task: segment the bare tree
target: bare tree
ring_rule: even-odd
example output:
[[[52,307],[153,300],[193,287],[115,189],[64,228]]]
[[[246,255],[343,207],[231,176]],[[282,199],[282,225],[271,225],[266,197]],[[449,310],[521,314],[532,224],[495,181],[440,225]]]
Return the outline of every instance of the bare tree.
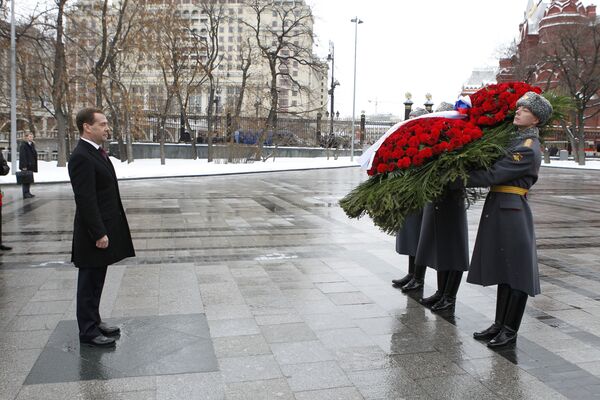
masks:
[[[546,46],[546,59],[552,70],[560,79],[559,88],[569,94],[573,101],[575,110],[572,115],[570,127],[566,122],[562,120],[563,127],[571,141],[576,159],[581,166],[585,164],[585,122],[600,113],[600,24],[595,21],[589,25],[585,24],[571,25],[564,28],[556,35],[556,40]]]
[[[65,7],[67,0],[55,0],[57,8],[56,13],[56,38],[54,44],[54,64],[52,74],[53,78],[52,83],[52,101],[57,128],[57,156],[58,166],[62,167],[66,166],[66,131],[68,122],[65,110],[65,95],[68,90],[66,71],[66,61],[64,39],[64,17]]]
[[[213,104],[216,104],[216,93],[217,89],[215,72],[219,66],[222,59],[220,54],[219,37],[219,29],[224,17],[224,5],[210,0],[201,0],[200,5],[201,13],[207,17],[207,21],[204,28],[207,35],[205,41],[205,55],[201,60],[201,67],[208,83],[207,125],[207,162],[213,161],[213,149],[212,145],[213,131],[216,124],[215,118],[213,118]]]
[[[312,53],[314,39],[312,29],[313,17],[309,7],[305,6],[299,6],[292,2],[275,2],[267,0],[249,0],[249,5],[254,15],[254,21],[243,22],[253,33],[255,43],[262,57],[267,64],[270,75],[269,79],[270,107],[266,122],[267,130],[275,130],[277,123],[277,116],[280,106],[280,92],[287,92],[292,88],[300,91],[305,89],[291,72],[290,63],[321,72],[323,65]],[[261,153],[263,138],[259,138],[258,157]],[[266,130],[262,136],[267,134]]]

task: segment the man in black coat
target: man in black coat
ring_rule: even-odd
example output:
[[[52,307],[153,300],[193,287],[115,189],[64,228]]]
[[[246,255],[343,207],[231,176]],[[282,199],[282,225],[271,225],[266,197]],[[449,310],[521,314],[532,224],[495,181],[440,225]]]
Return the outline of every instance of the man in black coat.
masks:
[[[78,269],[77,308],[80,342],[94,346],[107,347],[115,345],[115,339],[107,336],[120,334],[120,329],[102,322],[99,312],[99,305],[108,265],[115,263],[125,258],[135,256],[133,245],[128,224],[120,197],[117,178],[113,167],[106,153],[100,145],[107,140],[110,131],[106,117],[100,109],[84,108],[77,113],[76,122],[81,137],[69,160],[68,166],[69,174],[74,193],[76,205],[72,251],[72,261]]]
[[[12,249],[12,247],[6,246],[2,244],[2,208],[3,196],[1,192],[0,193],[0,250],[5,251],[13,250]],[[0,175],[6,175],[9,173],[10,169],[8,166],[7,162],[4,157],[0,147]]]
[[[19,149],[19,169],[23,171],[27,171],[38,172],[37,157],[37,153],[33,139],[33,133],[29,133],[25,135],[24,140]],[[36,197],[30,193],[30,183],[23,183],[22,186],[23,198],[29,198]]]

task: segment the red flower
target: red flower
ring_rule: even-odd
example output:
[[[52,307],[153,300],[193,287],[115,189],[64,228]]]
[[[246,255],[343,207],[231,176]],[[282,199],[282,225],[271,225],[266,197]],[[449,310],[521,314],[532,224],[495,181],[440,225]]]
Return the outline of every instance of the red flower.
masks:
[[[410,148],[406,149],[405,154],[410,157],[411,157],[415,156],[418,152],[419,151],[415,148],[417,147],[408,147]]]

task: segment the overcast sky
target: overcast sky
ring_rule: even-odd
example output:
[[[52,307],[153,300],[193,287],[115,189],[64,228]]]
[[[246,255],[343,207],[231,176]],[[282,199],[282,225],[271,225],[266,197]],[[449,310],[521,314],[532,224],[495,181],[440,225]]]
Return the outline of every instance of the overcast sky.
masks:
[[[336,88],[335,107],[341,115],[348,116],[352,113],[354,49],[354,24],[349,21],[356,16],[365,22],[358,26],[356,109],[357,116],[363,109],[369,114],[375,113],[376,103],[378,113],[391,113],[402,115],[404,95],[407,91],[412,93],[415,105],[422,105],[428,92],[433,95],[433,102],[437,104],[442,101],[453,102],[474,68],[497,65],[498,51],[518,36],[518,26],[523,20],[528,0],[307,0],[315,16],[315,32],[318,38],[317,55],[327,57],[330,40],[335,44],[335,78],[341,84]],[[21,5],[38,3],[34,0],[22,0]],[[589,0],[583,0],[584,5],[592,4]]]
[[[377,101],[377,113],[388,112],[402,116],[405,91],[412,92],[414,105],[422,105],[428,92],[432,94],[434,103],[444,101],[453,102],[475,67],[496,66],[498,49],[510,43],[518,34],[518,25],[522,21],[528,0],[462,0],[458,1],[442,0],[309,0],[316,18],[315,30],[319,40],[318,54],[324,56],[328,55],[328,42],[333,40],[335,47],[335,79],[341,83],[336,89],[335,108],[343,115],[351,115],[352,107],[354,53],[354,24],[349,21],[356,15],[365,23],[358,25],[356,108],[357,116],[362,110],[374,114]]]

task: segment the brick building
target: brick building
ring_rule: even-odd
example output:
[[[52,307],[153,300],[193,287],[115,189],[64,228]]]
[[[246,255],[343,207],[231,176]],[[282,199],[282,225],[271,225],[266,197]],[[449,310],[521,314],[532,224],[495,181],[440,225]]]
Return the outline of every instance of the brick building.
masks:
[[[529,0],[526,9],[523,22],[519,26],[519,36],[515,44],[513,57],[500,59],[496,79],[498,83],[516,80],[523,80],[546,89],[564,85],[564,75],[548,61],[547,55],[553,52],[558,42],[568,30],[576,29],[581,26],[588,26],[600,23],[600,19],[596,12],[596,5],[590,5],[584,6],[581,1],[573,0],[554,0],[550,1],[536,0]],[[586,110],[585,128],[586,146],[587,151],[600,150],[600,96],[600,92],[592,96],[591,107]],[[548,139],[566,147],[566,135],[558,125],[553,131],[554,135]],[[588,48],[583,38],[583,49]],[[591,37],[589,51],[594,51],[591,45]]]

